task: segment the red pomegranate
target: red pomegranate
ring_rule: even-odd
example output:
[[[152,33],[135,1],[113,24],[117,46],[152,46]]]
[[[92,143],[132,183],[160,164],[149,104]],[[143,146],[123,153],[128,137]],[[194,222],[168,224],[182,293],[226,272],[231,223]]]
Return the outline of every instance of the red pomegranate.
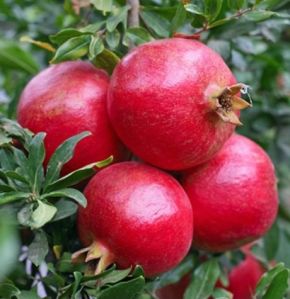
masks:
[[[172,38],[148,43],[135,48],[126,56],[120,62],[115,69],[111,80],[108,95],[108,113],[113,126],[121,139],[135,154],[145,161],[163,169],[172,170],[178,170],[190,168],[208,160],[217,152],[233,132],[236,124],[240,124],[238,117],[238,110],[249,106],[249,104],[237,96],[243,85],[237,84],[233,75],[220,56],[208,47],[198,41],[176,38]]]
[[[248,254],[245,259],[238,265],[232,269],[229,275],[229,286],[227,289],[234,295],[232,299],[252,299],[255,292],[255,288],[261,277],[265,271],[261,264],[260,264],[252,254]]]
[[[249,243],[263,235],[271,226],[277,214],[278,202],[276,179],[273,165],[270,159],[263,149],[255,143],[247,138],[236,134],[229,139],[217,155],[207,163],[187,172],[183,178],[183,185],[191,201],[194,210],[195,232],[193,240],[193,246],[199,249],[215,252],[219,252],[240,247],[241,245]]]
[[[262,266],[253,255],[247,254],[245,259],[236,266],[231,270],[228,277],[229,281],[229,285],[226,289],[233,294],[233,299],[252,299],[255,292],[256,285],[259,281],[265,270]],[[190,276],[188,275],[182,278],[178,283],[169,285],[157,291],[158,299],[182,299],[186,289],[190,282]],[[216,286],[223,289],[223,287],[219,281]]]
[[[42,131],[46,132],[45,144],[47,155],[46,163],[54,151],[63,141],[72,136],[84,131],[90,131],[92,135],[84,139],[77,145],[74,157],[65,166],[63,172],[67,173],[86,165],[106,158],[112,154],[116,160],[122,160],[126,155],[124,148],[113,131],[109,123],[106,110],[106,100],[109,78],[106,73],[93,67],[90,63],[79,61],[67,62],[56,65],[50,66],[32,79],[25,88],[21,96],[17,117],[20,124],[25,127],[36,133]]]
[[[77,258],[79,254],[88,251],[86,261],[100,257],[97,272],[99,272],[109,264],[115,262],[122,268],[133,266],[138,264],[142,266],[147,276],[153,276],[169,270],[177,265],[186,255],[191,245],[193,229],[192,209],[186,193],[175,179],[166,173],[147,165],[136,162],[123,162],[110,166],[96,174],[86,187],[84,193],[88,201],[87,209],[80,208],[78,216],[78,224],[79,236],[84,245],[88,247],[76,253],[73,258]]]

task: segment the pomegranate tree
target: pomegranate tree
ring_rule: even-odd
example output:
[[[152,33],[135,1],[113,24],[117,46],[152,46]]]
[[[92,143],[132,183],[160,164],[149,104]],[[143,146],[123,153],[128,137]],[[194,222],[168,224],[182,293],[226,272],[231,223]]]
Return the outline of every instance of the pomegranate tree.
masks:
[[[108,98],[108,110],[110,119],[115,130],[124,143],[138,156],[145,161],[164,169],[177,170],[189,168],[207,161],[218,151],[233,132],[236,125],[240,124],[238,110],[251,106],[239,97],[239,92],[243,85],[237,84],[234,76],[220,56],[210,48],[198,41],[177,38],[173,38],[147,43],[135,48],[121,60],[115,69],[110,84]]]
[[[88,252],[86,260],[98,259],[97,273],[113,262],[123,268],[134,266],[138,264],[142,266],[147,276],[153,276],[169,270],[175,266],[184,258],[190,247],[192,239],[193,229],[192,209],[188,197],[177,181],[169,175],[159,170],[147,165],[135,162],[125,162],[112,165],[96,174],[89,183],[84,192],[88,202],[88,207],[79,209],[78,224],[79,236],[86,248],[81,250],[74,255],[74,259],[84,252]]]
[[[64,167],[63,173],[67,173],[89,164],[106,158],[112,154],[116,160],[123,160],[126,156],[126,152],[123,146],[113,131],[107,117],[106,108],[106,100],[109,77],[104,71],[97,69],[89,63],[80,61],[66,62],[56,65],[51,66],[44,70],[33,78],[24,89],[21,96],[18,108],[17,119],[22,126],[29,129],[35,133],[45,131],[47,134],[45,141],[46,153],[46,162],[55,150],[63,141],[72,136],[84,131],[90,131],[91,135],[83,140],[77,145],[74,156]]]
[[[234,134],[226,143],[216,156],[207,163],[196,168],[186,172],[183,178],[183,185],[191,201],[193,207],[195,219],[195,234],[193,240],[193,246],[196,248],[215,252],[219,252],[240,247],[242,245],[250,242],[264,235],[271,226],[276,217],[278,205],[277,182],[273,165],[270,159],[263,149],[255,143],[247,138],[240,135]]]

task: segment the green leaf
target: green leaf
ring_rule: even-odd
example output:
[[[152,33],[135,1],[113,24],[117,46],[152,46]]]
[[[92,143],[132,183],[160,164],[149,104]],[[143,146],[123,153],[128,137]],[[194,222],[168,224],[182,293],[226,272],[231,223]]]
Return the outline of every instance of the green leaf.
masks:
[[[80,272],[75,271],[73,274],[74,276],[75,281],[74,281],[73,285],[72,296],[74,296],[77,292],[80,285],[81,281],[83,277],[82,273]]]
[[[14,193],[15,189],[14,188],[8,185],[2,184],[0,184],[0,194],[3,192],[4,193],[13,191]],[[0,199],[0,206],[1,204],[1,197]]]
[[[28,167],[30,175],[30,184],[32,188],[33,193],[39,194],[40,192],[41,186],[43,182],[44,176],[43,164],[45,156],[45,150],[43,141],[45,137],[46,133],[37,133],[33,138],[29,146]]]
[[[0,283],[0,298],[4,298],[7,299],[12,298],[16,298],[13,296],[17,296],[20,295],[21,292],[20,291],[11,281],[7,280]]]
[[[148,28],[149,28],[156,34],[160,37],[169,37],[171,24],[170,23],[167,19],[160,15],[152,11],[147,10],[143,10],[139,13],[142,19]]]
[[[36,287],[35,287],[28,291],[22,290],[21,291],[21,295],[20,293],[17,297],[17,299],[40,299],[40,297],[38,296]]]
[[[73,186],[86,179],[92,176],[96,172],[95,169],[98,168],[102,168],[110,164],[113,160],[113,156],[110,156],[110,157],[104,160],[94,163],[88,165],[72,172],[66,175],[55,181],[46,188],[46,191],[51,191],[68,187]]]
[[[35,233],[34,241],[33,239],[32,243],[28,246],[28,259],[36,266],[40,266],[40,265],[44,260],[47,255],[49,250],[48,243],[46,236],[46,234],[41,230],[40,230]]]
[[[71,38],[83,35],[85,35],[88,33],[85,33],[73,28],[65,28],[57,33],[49,36],[50,41],[58,45],[60,45],[62,44]]]
[[[176,12],[173,19],[172,18],[171,29],[171,33],[173,33],[183,25],[186,19],[186,11],[183,4],[181,3],[179,3],[177,7]]]
[[[216,288],[213,293],[212,296],[215,299],[233,299],[233,294],[228,291],[222,288]]]
[[[41,199],[55,198],[62,197],[72,199],[80,205],[84,207],[86,207],[87,202],[86,199],[83,194],[79,191],[75,189],[70,188],[66,188],[64,189],[63,189],[44,194],[41,197]]]
[[[285,293],[286,294],[288,287],[289,270],[287,269],[285,269],[281,271],[275,276],[267,290],[265,295],[261,298],[264,299],[271,299],[275,298],[276,299],[280,299],[284,298]]]
[[[204,12],[206,16],[208,21],[211,22],[215,20],[218,16],[222,8],[223,4],[223,0],[205,0],[204,3]]]
[[[110,32],[114,31],[119,24],[122,23],[126,29],[127,17],[128,12],[129,8],[129,6],[127,6],[127,5],[122,7],[114,9],[113,13],[107,20],[106,25],[106,29]]]
[[[195,15],[205,16],[204,15],[203,9],[199,6],[195,4],[188,4],[184,5],[185,10]]]
[[[114,49],[119,45],[121,36],[118,30],[115,30],[111,32],[107,31],[106,34],[105,39],[106,37],[106,42],[111,49]]]
[[[126,282],[122,282],[115,285],[102,291],[99,296],[98,299],[133,299],[143,288],[145,284],[145,280],[143,276],[139,277],[138,277]]]
[[[8,204],[9,203],[23,199],[28,199],[30,197],[30,193],[14,191],[10,191],[12,192],[8,192],[0,193],[0,205]]]
[[[225,19],[220,19],[212,22],[209,27],[210,29],[213,28],[223,25],[230,22],[231,21],[233,20],[230,18],[223,18]]]
[[[38,72],[39,68],[35,60],[31,54],[25,51],[21,48],[19,47],[18,43],[1,39],[0,40],[0,65],[1,69],[7,68],[8,69],[18,70],[26,72],[30,74],[34,74]]]
[[[122,280],[127,277],[130,273],[132,269],[133,268],[127,268],[129,269],[121,270],[116,270],[110,273],[103,278],[99,279],[98,283],[100,283],[100,285],[111,284],[116,283]]]
[[[7,177],[13,180],[21,182],[26,184],[29,185],[29,183],[27,179],[28,178],[26,178],[18,173],[18,172],[10,170],[11,171],[6,171],[5,173]]]
[[[245,18],[250,21],[258,22],[263,21],[270,18],[276,14],[275,12],[263,10],[254,10],[244,15]]]
[[[0,283],[4,277],[11,271],[17,262],[18,254],[20,250],[20,246],[16,230],[14,226],[9,223],[10,220],[6,216],[1,214],[0,223],[0,266],[1,264],[0,271]],[[1,296],[1,290],[0,294]],[[1,289],[1,285],[0,288]]]
[[[228,7],[231,9],[236,10],[240,10],[245,4],[245,0],[239,0],[231,1],[233,0],[228,0],[227,3]]]
[[[47,166],[47,171],[45,180],[43,188],[44,192],[46,191],[48,186],[55,182],[59,178],[60,172],[64,164],[68,162],[73,156],[74,151],[77,144],[83,139],[92,134],[89,132],[83,132],[70,138],[64,141],[55,151],[51,157]]]
[[[139,45],[150,41],[153,39],[147,30],[141,27],[130,27],[132,28],[128,28],[125,34],[123,45],[129,46],[131,42],[132,43],[135,45]]]
[[[31,222],[30,226],[35,229],[39,228],[43,226],[51,220],[55,215],[57,211],[56,207],[53,206],[49,204],[47,204],[39,200],[37,201],[38,205],[37,208],[34,210],[31,216]]]
[[[58,63],[63,61],[72,60],[76,60],[84,56],[88,53],[89,47],[89,45],[91,41],[91,36],[89,35],[80,35],[82,36],[77,36],[69,39],[60,46],[57,50],[54,56],[50,62],[51,63]]]
[[[100,54],[91,62],[98,68],[106,70],[109,73],[107,74],[112,74],[113,70],[120,60],[120,59],[116,54],[111,51],[107,50],[109,49],[104,49],[104,51]]]
[[[89,47],[89,59],[92,60],[104,50],[104,46],[103,42],[101,38],[97,36],[93,37],[92,38]]]
[[[274,259],[277,253],[279,248],[280,232],[279,227],[277,222],[275,222],[271,229],[268,232],[263,238],[265,251],[266,256],[269,261]]]
[[[75,203],[64,199],[60,199],[55,205],[55,206],[57,209],[57,211],[55,215],[51,221],[49,222],[53,222],[61,220],[76,214],[78,207],[79,206]]]
[[[274,279],[278,274],[286,269],[283,263],[278,263],[275,267],[268,271],[269,272],[264,273],[257,285],[256,290],[256,296],[263,296],[267,289],[270,284],[271,286],[271,284]]]
[[[90,3],[93,4],[96,9],[104,12],[110,12],[112,10],[113,4],[113,0],[90,0]]]
[[[213,292],[216,283],[220,275],[220,268],[217,260],[214,258],[200,265],[195,271],[193,275],[192,280],[184,295],[184,299],[201,299],[208,298]]]
[[[14,159],[12,151],[11,153],[11,148],[4,148],[0,149],[0,162],[2,170],[2,171],[7,170],[14,170],[17,166],[17,164],[15,163],[19,162],[15,159]],[[12,149],[14,150],[15,148],[13,147]]]

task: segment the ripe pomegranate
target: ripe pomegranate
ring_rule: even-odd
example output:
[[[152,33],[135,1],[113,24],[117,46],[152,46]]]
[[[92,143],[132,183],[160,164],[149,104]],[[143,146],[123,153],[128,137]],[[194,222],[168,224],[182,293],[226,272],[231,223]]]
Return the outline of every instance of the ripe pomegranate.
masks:
[[[100,258],[96,272],[99,272],[109,264],[115,262],[122,268],[133,266],[138,264],[142,266],[147,276],[153,276],[169,270],[178,264],[188,252],[192,241],[193,227],[192,209],[186,193],[175,179],[162,171],[138,162],[125,162],[112,165],[102,170],[94,176],[85,189],[84,193],[88,201],[87,209],[80,208],[78,216],[78,224],[79,236],[84,245],[91,245],[73,255],[74,260],[83,252],[88,252],[86,260]]]
[[[207,161],[219,150],[235,129],[235,125],[240,124],[238,117],[238,110],[249,106],[249,104],[237,96],[243,85],[237,84],[233,75],[220,56],[201,42],[179,38],[173,38],[147,43],[135,48],[128,55],[124,57],[114,70],[110,84],[108,95],[108,113],[113,126],[121,139],[135,154],[145,161],[163,169],[172,170],[179,170],[189,168]]]
[[[83,139],[76,147],[74,156],[64,167],[63,173],[67,173],[86,165],[106,158],[111,155],[114,155],[115,160],[121,160],[125,158],[126,152],[124,148],[113,131],[109,123],[106,110],[106,98],[109,79],[106,73],[93,67],[90,63],[79,61],[67,62],[56,65],[50,66],[32,79],[25,88],[21,96],[18,108],[17,119],[22,126],[27,128],[36,133],[42,131],[46,132],[45,144],[47,155],[46,163],[54,151],[63,141],[72,136],[84,131],[90,131],[92,135]]]
[[[236,266],[231,270],[228,276],[229,284],[226,289],[233,294],[233,299],[252,299],[255,292],[256,285],[259,281],[265,270],[256,258],[251,254],[247,254],[244,260],[242,261]],[[190,275],[186,275],[178,282],[174,284],[169,285],[157,291],[158,299],[183,299],[183,295],[190,282]],[[216,286],[220,288],[224,288],[219,280]]]
[[[220,252],[231,249],[237,248],[244,244],[249,243],[265,234],[272,224],[276,216],[278,206],[276,180],[274,168],[270,159],[263,149],[255,143],[247,138],[236,134],[229,139],[217,155],[206,164],[200,166],[195,169],[186,172],[183,178],[183,185],[191,201],[195,215],[195,234],[193,240],[193,246],[199,249],[215,252]]]
[[[255,292],[256,285],[259,281],[265,270],[262,266],[256,259],[252,254],[247,254],[245,260],[238,265],[232,269],[229,275],[229,285],[227,289],[233,294],[233,299],[252,299]]]

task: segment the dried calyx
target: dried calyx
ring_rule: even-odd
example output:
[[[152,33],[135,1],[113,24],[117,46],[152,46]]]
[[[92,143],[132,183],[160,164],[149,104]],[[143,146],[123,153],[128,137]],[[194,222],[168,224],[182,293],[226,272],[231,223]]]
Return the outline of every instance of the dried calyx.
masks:
[[[95,274],[95,275],[100,273],[104,270],[111,264],[114,262],[114,255],[102,244],[100,242],[94,241],[91,245],[85,248],[80,249],[80,250],[75,252],[72,256],[72,260],[74,263],[83,262],[90,263],[88,262],[93,262],[93,270],[92,268],[92,264],[90,264],[88,268],[91,273],[88,274]]]
[[[234,85],[226,87],[220,91],[217,95],[211,97],[210,102],[213,109],[224,122],[228,122],[235,125],[242,125],[238,117],[235,112],[252,106],[252,104],[246,101],[236,94],[243,93],[247,93],[248,88],[245,84],[239,83]]]

